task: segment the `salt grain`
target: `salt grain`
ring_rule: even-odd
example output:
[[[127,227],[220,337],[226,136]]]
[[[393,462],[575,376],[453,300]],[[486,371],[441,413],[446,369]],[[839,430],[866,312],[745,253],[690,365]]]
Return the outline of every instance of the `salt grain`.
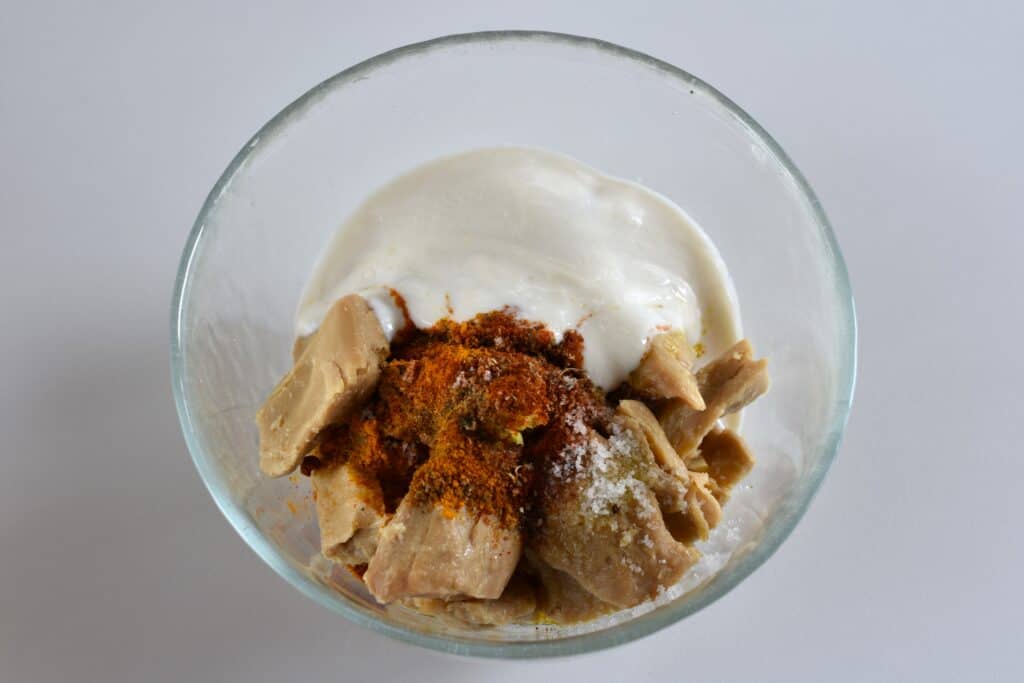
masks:
[[[643,516],[651,513],[647,487],[629,471],[637,445],[632,433],[615,426],[611,437],[606,441],[594,432],[584,444],[575,446],[577,476],[584,474],[589,480],[582,496],[583,508],[595,516],[614,515],[627,504],[636,504],[635,511]],[[584,463],[584,455],[589,456],[588,462]],[[588,465],[585,474],[583,468],[584,464]]]
[[[627,556],[623,556],[621,559],[621,564],[626,567],[632,572],[638,574],[643,574],[643,570],[641,566]]]

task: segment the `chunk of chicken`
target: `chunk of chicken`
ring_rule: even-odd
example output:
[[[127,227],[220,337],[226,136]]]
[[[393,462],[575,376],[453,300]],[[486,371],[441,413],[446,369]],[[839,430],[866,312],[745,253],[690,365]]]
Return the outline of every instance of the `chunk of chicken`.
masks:
[[[652,452],[654,459],[663,470],[688,485],[690,477],[686,465],[669,442],[668,438],[653,412],[643,402],[632,400],[622,400],[618,405],[616,413],[625,423],[631,429],[642,434]]]
[[[712,431],[705,436],[700,446],[700,453],[707,465],[707,473],[717,486],[715,496],[721,504],[727,500],[729,491],[752,469],[755,460],[741,437],[733,431],[726,429]]]
[[[313,335],[305,335],[307,336],[297,337],[293,343],[292,352],[292,359],[294,365],[301,357]]]
[[[664,519],[667,527],[677,541],[688,544],[708,538],[710,531],[720,522],[722,515],[721,505],[728,499],[728,491],[751,470],[754,460],[741,438],[730,430],[713,430],[705,437],[693,460],[700,461],[703,472],[689,470],[684,462],[672,447],[653,413],[641,402],[625,400],[618,405],[617,414],[628,419],[627,425],[634,430],[639,429],[647,439],[658,465],[687,483],[686,505],[680,510],[663,508]]]
[[[533,587],[522,576],[514,575],[499,598],[491,600],[472,599],[449,601],[433,598],[412,598],[406,602],[410,606],[427,615],[446,617],[457,622],[474,626],[496,626],[525,621],[533,615],[538,605]]]
[[[665,522],[673,538],[682,543],[691,544],[699,540],[707,540],[711,531],[721,520],[723,511],[715,494],[716,488],[715,483],[706,473],[692,472],[690,486],[686,497],[687,505],[684,511],[666,515]]]
[[[318,433],[330,424],[340,421],[368,398],[379,378],[381,363],[388,353],[388,344],[380,324],[367,302],[356,294],[339,299],[331,308],[319,329],[304,343],[299,357],[292,369],[275,387],[256,415],[260,436],[260,467],[269,476],[283,476],[294,470],[309,449]]]
[[[311,475],[321,539],[321,551],[325,557],[347,564],[366,564],[376,551],[381,529],[388,520],[379,483],[369,475],[360,472],[353,466],[347,463],[334,463],[314,470]]]
[[[693,369],[696,356],[683,331],[674,330],[654,336],[637,368],[629,375],[628,382],[630,386],[645,398],[656,400],[663,399],[677,399],[696,410],[704,410],[705,406]]]
[[[669,440],[679,455],[685,459],[697,448],[719,419],[741,409],[767,391],[769,384],[766,359],[752,360],[753,350],[748,340],[741,340],[719,357],[700,370],[697,374],[700,391],[706,403],[705,410],[697,410],[680,399],[672,399],[659,409],[658,418]]]
[[[628,426],[620,417],[614,424],[621,427],[624,433],[632,434],[636,444],[635,448],[643,453],[642,458],[650,466],[645,466],[638,477],[655,495],[659,509],[664,512],[683,510],[686,506],[687,483],[666,472],[656,465],[650,448],[644,438],[642,433]]]
[[[665,525],[659,503],[662,498],[675,509],[681,509],[685,503],[676,498],[686,490],[680,481],[659,469],[645,441],[619,423],[608,441],[594,432],[589,433],[586,455],[580,454],[583,466],[573,478],[565,482],[562,494],[542,501],[543,523],[532,539],[532,548],[539,558],[554,568],[567,574],[593,595],[618,607],[631,607],[657,595],[658,591],[675,583],[699,555],[695,551],[674,540]],[[666,488],[656,496],[654,488]]]
[[[383,528],[377,550],[369,563],[363,578],[369,590],[380,602],[387,603],[406,597],[432,597],[446,599],[461,597],[496,599],[501,595],[519,560],[522,542],[519,530],[503,528],[493,518],[476,515],[463,508],[454,514],[437,505],[427,506],[412,502],[408,495],[399,506],[393,519]]]
[[[584,588],[568,574],[553,568],[530,551],[526,551],[525,555],[533,572],[539,580],[541,585],[538,603],[539,614],[545,622],[560,624],[574,624],[593,619],[615,610],[614,606],[602,601]]]
[[[688,483],[688,474],[684,468],[680,471],[678,467],[678,455],[675,463],[669,463],[676,471],[660,467],[660,463],[652,448],[643,424],[631,415],[617,411],[613,423],[613,428],[624,430],[624,434],[631,434],[632,438],[628,442],[630,448],[635,449],[632,455],[641,465],[637,471],[637,478],[647,485],[655,495],[662,512],[670,512],[685,509],[685,499]],[[634,406],[627,409],[639,414],[638,409]],[[668,458],[672,448],[667,452],[661,456]],[[659,449],[664,447],[668,443],[659,445]],[[654,425],[658,424],[655,419]]]

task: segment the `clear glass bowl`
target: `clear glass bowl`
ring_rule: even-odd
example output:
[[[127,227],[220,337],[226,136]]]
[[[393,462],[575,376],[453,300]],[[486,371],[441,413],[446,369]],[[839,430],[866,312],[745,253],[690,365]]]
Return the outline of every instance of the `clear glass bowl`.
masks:
[[[172,303],[171,340],[173,386],[184,435],[199,472],[224,514],[260,557],[300,591],[357,623],[412,643],[458,654],[527,657],[592,651],[641,637],[698,611],[733,588],[771,555],[802,516],[836,453],[850,407],[855,373],[856,332],[853,304],[845,266],[823,210],[800,172],[758,124],[715,89],[680,69],[640,53],[597,40],[548,33],[498,32],[450,36],[394,50],[347,69],[312,89],[267,123],[234,158],[206,200],[184,250]],[[771,362],[773,390],[745,413],[743,431],[759,463],[725,508],[725,520],[702,548],[705,560],[657,602],[576,627],[536,626],[474,631],[441,624],[398,607],[380,607],[348,573],[325,562],[318,554],[318,533],[305,480],[298,478],[271,480],[259,475],[254,412],[289,364],[294,312],[303,286],[328,237],[371,190],[420,163],[455,151],[501,144],[536,145],[574,157],[606,173],[640,182],[674,200],[702,226],[718,247],[736,283],[746,334]]]

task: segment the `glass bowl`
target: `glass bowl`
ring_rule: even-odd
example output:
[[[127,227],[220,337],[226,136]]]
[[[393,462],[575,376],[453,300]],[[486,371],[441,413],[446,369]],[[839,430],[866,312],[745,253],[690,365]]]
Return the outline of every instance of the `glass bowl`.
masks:
[[[393,50],[343,71],[310,90],[267,123],[234,158],[207,198],[185,247],[173,297],[171,325],[172,380],[182,428],[197,469],[223,513],[261,558],[300,591],[358,624],[421,646],[466,655],[528,657],[586,652],[633,640],[695,613],[733,588],[771,555],[801,518],[836,453],[850,406],[854,382],[856,337],[853,303],[845,266],[824,212],[804,177],[762,128],[714,88],[678,68],[648,56],[598,40],[549,33],[493,32],[449,36]],[[605,173],[638,182],[672,199],[700,224],[721,251],[737,289],[746,334],[771,362],[773,389],[746,412],[742,431],[759,463],[725,508],[725,518],[702,548],[704,560],[656,602],[575,627],[535,626],[482,630],[460,629],[399,608],[378,606],[356,579],[319,556],[318,532],[306,482],[299,477],[270,480],[259,473],[254,412],[290,363],[294,315],[301,291],[323,247],[348,214],[375,188],[424,161],[466,149],[506,144],[538,146],[573,157]]]

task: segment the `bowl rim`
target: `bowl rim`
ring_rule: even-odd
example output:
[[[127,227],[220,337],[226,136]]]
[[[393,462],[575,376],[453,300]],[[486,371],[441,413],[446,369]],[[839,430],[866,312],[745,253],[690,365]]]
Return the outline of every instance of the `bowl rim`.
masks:
[[[769,559],[791,533],[808,508],[838,452],[852,404],[857,366],[857,328],[855,306],[847,268],[827,215],[809,183],[781,147],[750,115],[712,86],[684,70],[650,55],[599,39],[556,32],[525,30],[499,30],[452,34],[395,48],[346,68],[305,92],[260,128],[236,154],[206,197],[186,241],[173,289],[170,314],[170,347],[172,388],[183,435],[197,471],[223,515],[258,556],[295,588],[356,624],[412,644],[451,654],[514,659],[582,654],[630,642],[653,633],[695,613],[724,596]],[[746,558],[721,570],[713,585],[694,589],[690,601],[673,610],[671,605],[600,631],[546,641],[500,642],[475,641],[427,633],[386,622],[336,598],[336,594],[298,569],[269,543],[247,512],[227,495],[227,488],[210,460],[186,399],[184,338],[187,331],[184,314],[191,290],[192,265],[206,232],[206,218],[234,177],[261,140],[273,134],[298,111],[311,104],[334,87],[362,78],[370,71],[407,57],[437,48],[479,43],[492,43],[547,42],[575,48],[594,50],[655,69],[709,96],[760,140],[806,199],[831,258],[841,329],[838,338],[847,342],[839,350],[839,379],[831,428],[823,446],[824,456],[807,475],[800,500],[786,499],[774,515],[776,519]]]

